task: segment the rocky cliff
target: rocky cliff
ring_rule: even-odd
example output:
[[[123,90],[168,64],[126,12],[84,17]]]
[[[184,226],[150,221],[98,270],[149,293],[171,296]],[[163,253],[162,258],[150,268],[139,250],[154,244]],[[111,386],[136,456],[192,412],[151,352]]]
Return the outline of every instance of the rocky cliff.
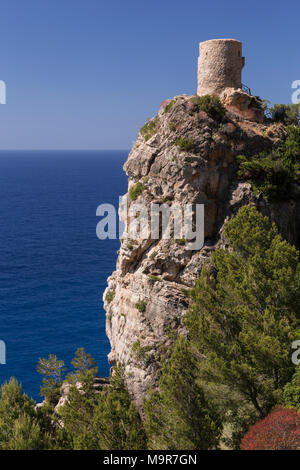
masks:
[[[104,294],[104,303],[107,314],[106,331],[111,344],[110,363],[121,361],[125,366],[127,385],[139,408],[147,390],[158,381],[162,356],[172,342],[172,331],[182,328],[181,321],[188,306],[187,290],[193,285],[204,263],[210,263],[211,252],[225,243],[222,237],[224,222],[244,204],[255,203],[263,213],[271,217],[278,225],[285,238],[299,245],[299,203],[292,201],[272,203],[254,196],[250,184],[238,180],[236,175],[237,165],[236,158],[238,154],[250,155],[276,146],[286,133],[284,125],[262,122],[259,104],[255,98],[242,93],[236,98],[227,93],[223,101],[227,108],[225,114],[209,113],[199,109],[196,97],[181,95],[163,103],[157,115],[142,128],[124,167],[129,179],[128,203],[141,202],[148,207],[152,203],[163,204],[183,203],[205,204],[205,243],[200,251],[186,250],[185,239],[129,239],[125,236],[121,244],[116,270],[108,279],[108,286]]]

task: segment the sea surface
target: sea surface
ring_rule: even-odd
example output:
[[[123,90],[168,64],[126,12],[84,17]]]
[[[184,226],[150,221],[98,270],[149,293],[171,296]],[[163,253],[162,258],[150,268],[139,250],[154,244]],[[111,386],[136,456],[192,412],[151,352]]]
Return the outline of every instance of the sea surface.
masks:
[[[0,339],[6,343],[6,365],[0,365],[0,384],[14,376],[22,383],[24,391],[35,399],[41,401],[39,394],[41,378],[35,369],[39,357],[47,357],[51,353],[64,360],[68,369],[77,347],[84,347],[97,361],[101,375],[107,375],[109,371],[107,360],[109,342],[105,334],[105,313],[103,309],[102,297],[107,278],[115,268],[119,240],[99,240],[96,235],[96,226],[100,218],[95,216],[98,204],[109,203],[118,206],[118,197],[127,191],[127,177],[121,168],[129,152],[120,151],[0,151]]]

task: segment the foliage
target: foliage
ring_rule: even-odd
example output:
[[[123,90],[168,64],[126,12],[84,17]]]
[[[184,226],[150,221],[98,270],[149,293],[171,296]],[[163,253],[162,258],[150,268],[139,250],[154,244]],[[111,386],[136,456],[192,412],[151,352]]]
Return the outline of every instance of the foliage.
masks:
[[[295,126],[299,125],[300,119],[300,104],[275,104],[274,107],[270,108],[269,111],[271,112],[272,116],[272,120],[276,122],[282,122],[286,125],[295,125]]]
[[[184,238],[180,238],[182,239],[174,239],[174,243],[176,243],[180,245],[184,245],[186,243],[186,239]]]
[[[114,298],[115,294],[115,290],[109,290],[106,295],[105,298],[105,299],[108,304],[111,303]]]
[[[141,362],[146,365],[149,363],[150,359],[149,355],[147,353],[151,350],[151,346],[141,346],[139,341],[138,340],[133,343],[131,350],[132,354],[132,356],[136,361]]]
[[[185,322],[191,342],[206,360],[201,363],[200,373],[203,380],[213,386],[217,396],[221,386],[231,393],[227,406],[227,420],[232,425],[236,425],[230,416],[235,413],[241,402],[252,409],[248,419],[252,421],[254,412],[258,417],[263,418],[281,398],[282,388],[290,380],[294,369],[290,356],[290,346],[295,337],[296,319],[299,315],[299,291],[295,287],[298,258],[298,253],[294,247],[282,239],[275,225],[271,223],[267,217],[263,217],[253,206],[244,206],[225,228],[225,236],[232,250],[219,249],[215,252],[212,258],[217,278],[212,277],[208,269],[203,269],[200,277],[191,293],[191,303]],[[237,397],[236,404],[232,400],[234,393]]]
[[[144,138],[145,141],[148,141],[157,131],[157,119],[155,118],[150,121],[145,123],[143,127],[140,130],[140,132]]]
[[[124,369],[119,365],[114,368],[113,374],[111,377],[110,384],[99,397],[93,420],[93,425],[99,437],[99,447],[104,450],[140,450],[146,448],[146,439],[145,434],[141,420],[130,397],[127,389],[125,385]]]
[[[51,446],[50,436],[41,436],[41,430],[37,420],[32,418],[27,414],[21,414],[14,422],[8,448],[11,450],[40,450],[49,449]]]
[[[210,117],[218,121],[221,121],[225,115],[225,109],[220,100],[218,97],[210,95],[206,95],[202,96],[192,97],[192,101],[196,103],[198,107],[198,111],[203,111],[207,113]]]
[[[156,450],[200,450],[216,448],[220,434],[220,422],[217,415],[205,398],[202,390],[197,381],[197,362],[185,338],[179,337],[175,344],[172,354],[168,362],[164,364],[160,381],[160,392],[150,391],[149,395],[144,404],[144,408],[146,416],[145,424],[148,440],[148,448]]]
[[[298,365],[294,374],[291,381],[285,385],[283,393],[283,399],[285,406],[291,408],[295,408],[299,413],[300,411],[300,365]]]
[[[169,123],[169,127],[170,131],[174,132],[176,130],[176,126],[177,126],[176,122],[172,121]]]
[[[129,395],[124,382],[124,369],[120,366],[116,366],[108,386],[105,386],[101,392],[95,392],[93,374],[91,369],[81,376],[81,381],[71,385],[68,394],[68,399],[59,411],[60,417],[64,424],[63,433],[66,448],[76,450],[129,450],[145,448],[145,435],[141,420]]]
[[[44,449],[50,447],[50,437],[47,431],[40,426],[38,420],[38,414],[35,410],[35,402],[22,392],[22,387],[15,378],[11,378],[9,382],[4,384],[1,388],[0,403],[0,450],[23,450]]]
[[[249,431],[243,439],[241,445],[241,450],[299,450],[300,446],[300,414],[296,410],[286,409],[277,406],[268,416],[251,427]]]
[[[89,450],[98,449],[98,439],[93,426],[93,418],[97,399],[94,388],[94,381],[92,371],[88,371],[81,378],[80,386],[79,383],[72,383],[68,392],[68,398],[63,407],[59,410],[59,414],[64,424],[64,438],[67,448],[75,450]]]
[[[194,143],[193,140],[186,139],[182,137],[175,140],[175,145],[176,145],[184,150],[188,151],[192,149],[194,147]]]
[[[136,200],[142,193],[146,188],[146,186],[140,182],[137,182],[136,184],[130,187],[129,192],[129,193],[131,200]]]
[[[300,183],[300,128],[290,125],[287,129],[287,138],[283,140],[278,148],[269,152],[264,152],[248,157],[242,155],[238,157],[239,165],[239,169],[238,176],[251,182],[254,192],[258,195],[262,195],[271,199],[288,199],[298,195],[293,193],[293,187],[294,183]]]
[[[152,274],[149,274],[148,277],[150,281],[154,283],[154,282],[159,281],[160,281],[160,277],[156,275]]]
[[[50,354],[48,358],[39,358],[37,366],[37,372],[43,376],[41,389],[40,390],[41,395],[45,397],[49,402],[56,404],[59,398],[60,388],[62,384],[65,370],[64,361],[60,360],[54,355]]]
[[[71,363],[75,369],[75,375],[80,377],[85,375],[88,371],[94,376],[98,374],[98,369],[97,365],[95,361],[91,355],[85,352],[84,348],[78,348],[76,352],[75,351],[75,356],[72,360]]]
[[[89,450],[100,449],[123,450],[146,449],[146,443],[145,432],[140,418],[126,388],[124,378],[124,369],[120,366],[115,366],[114,371],[109,384],[100,391],[94,387],[94,376],[96,369],[94,359],[81,348],[76,351],[73,363],[76,373],[68,384],[67,399],[62,407],[55,411],[53,406],[49,400],[45,401],[41,407],[36,408],[35,402],[22,392],[22,386],[13,378],[2,386],[0,396],[0,450],[62,449]],[[59,376],[56,367],[58,361],[55,356],[50,355],[48,360],[40,360],[38,366],[47,377],[51,374]]]
[[[138,301],[135,305],[135,306],[139,312],[143,313],[144,312],[145,312],[147,304],[144,300],[142,300]]]
[[[166,106],[164,110],[165,113],[169,112],[173,105],[175,104],[176,100],[171,100]]]

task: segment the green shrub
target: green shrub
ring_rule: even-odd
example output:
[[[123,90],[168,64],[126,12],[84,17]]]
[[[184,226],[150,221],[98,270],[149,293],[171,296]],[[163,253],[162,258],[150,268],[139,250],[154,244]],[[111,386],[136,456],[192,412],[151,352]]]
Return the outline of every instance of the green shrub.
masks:
[[[146,309],[146,305],[147,305],[145,301],[143,300],[140,301],[135,304],[135,306],[139,312],[143,313]]]
[[[140,130],[140,132],[144,138],[145,141],[148,141],[157,131],[156,127],[157,123],[157,119],[155,118],[150,121],[145,123],[143,127]]]
[[[192,97],[192,101],[196,103],[198,107],[198,111],[203,111],[207,113],[210,117],[218,121],[221,121],[225,115],[225,109],[218,97],[209,95],[206,95],[202,96]]]
[[[283,395],[284,402],[285,406],[289,407],[290,408],[295,408],[299,413],[300,411],[300,365],[298,365],[294,374],[291,381],[285,385]]]
[[[148,276],[150,281],[154,282],[159,281],[160,281],[160,277],[156,275],[151,274],[149,275]]]
[[[293,125],[297,126],[299,124],[300,118],[300,104],[291,104],[287,105],[283,104],[275,104],[274,107],[273,107],[268,110],[272,113],[272,117],[273,121],[278,122],[282,122],[286,125]]]
[[[129,193],[130,197],[132,200],[136,200],[142,193],[146,188],[147,187],[140,182],[138,182],[129,189]]]
[[[107,303],[111,303],[115,296],[115,290],[112,290],[108,291],[105,297],[105,299]]]
[[[169,112],[172,107],[175,103],[176,102],[175,100],[171,100],[166,106],[164,111],[165,113]]]
[[[187,151],[191,150],[194,146],[194,142],[191,140],[190,140],[183,138],[179,138],[175,141],[175,145],[176,145],[181,148]]]
[[[172,120],[169,124],[169,128],[173,133],[176,129],[176,123],[173,121]]]
[[[181,244],[179,245],[184,245],[186,243],[186,239],[182,238],[183,239],[174,239],[174,243]]]
[[[147,354],[151,349],[151,346],[146,346],[142,347],[140,344],[139,340],[137,340],[137,341],[133,343],[131,351],[132,355],[133,358],[138,361],[147,364],[149,360],[149,358]]]
[[[240,166],[238,176],[251,182],[253,191],[257,195],[262,195],[271,199],[286,199],[289,197],[293,180],[291,168],[287,163],[279,159],[277,151],[270,154],[266,153],[262,153],[252,157],[249,159],[243,156],[239,156],[238,159]]]
[[[268,152],[264,152],[248,157],[242,155],[238,157],[239,167],[238,176],[248,181],[252,184],[252,188],[255,194],[262,195],[271,199],[288,199],[298,195],[293,194],[293,183],[300,183],[300,167],[299,163],[300,153],[300,128],[290,125],[287,129],[287,138],[281,142],[278,149]]]

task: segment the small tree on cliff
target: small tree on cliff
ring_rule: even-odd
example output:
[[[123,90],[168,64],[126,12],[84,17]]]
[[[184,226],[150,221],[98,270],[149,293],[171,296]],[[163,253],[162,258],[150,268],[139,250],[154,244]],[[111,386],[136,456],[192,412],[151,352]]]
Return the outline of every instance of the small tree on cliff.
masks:
[[[63,379],[65,370],[64,361],[60,360],[54,355],[50,354],[48,358],[39,358],[37,366],[37,372],[43,376],[41,389],[41,395],[45,397],[49,402],[55,404],[59,398],[59,394]]]
[[[83,376],[84,376],[87,371],[90,371],[92,375],[96,375],[98,372],[98,367],[96,362],[91,355],[85,352],[84,348],[78,348],[75,353],[75,357],[72,359],[71,363],[74,367],[76,372],[76,375]]]
[[[296,286],[298,255],[298,251],[279,235],[277,229],[268,218],[264,217],[252,206],[244,206],[226,226],[225,236],[232,250],[223,249],[215,252],[213,256],[213,263],[216,270],[215,279],[207,269],[203,269],[200,277],[191,293],[191,305],[185,321],[191,341],[205,358],[201,366],[201,375],[203,379],[215,385],[219,390],[222,385],[222,396],[227,388],[230,399],[236,393],[245,404],[251,404],[259,417],[263,418],[281,398],[282,388],[290,379],[294,370],[290,355],[292,341],[295,339],[296,319],[299,314],[299,290]],[[229,415],[236,411],[232,408]]]
[[[295,410],[289,409],[285,409],[281,407],[276,407],[268,416],[251,427],[249,431],[242,440],[241,446],[241,450],[300,450],[300,414]]]

